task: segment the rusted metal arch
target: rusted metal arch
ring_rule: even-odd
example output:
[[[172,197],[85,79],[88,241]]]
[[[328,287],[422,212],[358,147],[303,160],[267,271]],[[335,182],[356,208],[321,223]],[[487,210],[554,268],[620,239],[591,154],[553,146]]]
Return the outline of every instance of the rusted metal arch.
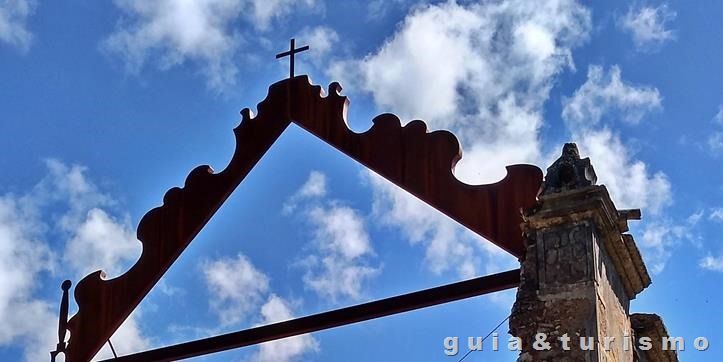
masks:
[[[447,131],[428,132],[425,122],[416,120],[402,127],[400,119],[391,114],[377,115],[370,130],[360,134],[350,131],[346,124],[347,98],[340,95],[341,87],[337,82],[329,85],[329,95],[324,97],[321,87],[311,84],[307,76],[298,76],[275,83],[270,87],[268,97],[258,105],[258,115],[253,117],[249,109],[244,109],[242,122],[235,130],[236,148],[228,167],[217,174],[208,166],[199,166],[189,173],[183,188],[172,188],[164,196],[163,205],[148,212],[141,220],[137,235],[143,246],[141,257],[126,273],[114,279],[104,281],[102,270],[91,274],[78,282],[74,294],[79,311],[67,322],[71,337],[64,351],[68,362],[88,362],[146,295],[287,127],[293,122],[453,219],[519,258],[524,249],[520,227],[522,210],[533,206],[542,178],[541,169],[531,165],[507,166],[507,176],[497,183],[486,185],[467,185],[456,179],[451,171],[461,156],[461,149],[455,136]]]

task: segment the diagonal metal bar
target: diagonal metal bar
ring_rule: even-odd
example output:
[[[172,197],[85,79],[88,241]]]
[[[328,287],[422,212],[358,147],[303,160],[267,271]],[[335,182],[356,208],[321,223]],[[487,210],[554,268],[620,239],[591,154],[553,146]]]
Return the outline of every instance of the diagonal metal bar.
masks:
[[[193,357],[256,344],[297,335],[364,321],[472,297],[516,287],[520,281],[520,270],[516,269],[504,272],[388,298],[290,320],[175,345],[105,360],[100,362],[171,361]]]

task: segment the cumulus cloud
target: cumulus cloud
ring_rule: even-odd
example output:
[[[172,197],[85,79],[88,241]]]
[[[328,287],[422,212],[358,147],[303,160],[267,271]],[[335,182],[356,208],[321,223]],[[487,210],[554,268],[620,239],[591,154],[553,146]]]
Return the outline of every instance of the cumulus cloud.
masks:
[[[141,245],[135,236],[135,232],[131,226],[128,215],[117,217],[111,214],[117,203],[112,197],[101,192],[97,187],[86,175],[87,169],[79,165],[67,165],[57,160],[46,160],[49,173],[35,188],[32,197],[36,206],[52,203],[66,207],[66,211],[56,218],[54,227],[66,237],[63,255],[64,264],[72,267],[78,278],[97,270],[103,270],[109,278],[121,274],[122,270],[130,266],[141,254]]]
[[[532,163],[545,166],[551,161],[541,153],[544,104],[549,100],[551,86],[562,72],[575,69],[571,51],[587,39],[591,26],[590,11],[576,1],[540,1],[533,8],[521,0],[502,3],[490,2],[468,5],[451,2],[416,7],[399,26],[397,32],[375,52],[361,59],[341,61],[332,64],[331,76],[371,94],[379,110],[397,113],[404,119],[422,118],[434,129],[449,129],[458,136],[466,152],[454,171],[456,176],[467,183],[490,183],[504,177],[504,165],[516,163]],[[664,173],[651,171],[645,163],[635,158],[612,128],[610,122],[619,119],[635,125],[651,112],[662,109],[662,96],[654,87],[636,86],[622,80],[620,68],[615,66],[606,72],[601,66],[591,66],[588,71],[588,80],[565,103],[563,115],[573,139],[580,144],[581,151],[591,157],[602,182],[607,184],[619,207],[642,207],[654,214],[661,214],[672,198],[670,184]],[[426,250],[426,264],[435,274],[452,270],[465,277],[477,274],[482,265],[506,266],[506,261],[495,263],[488,260],[499,260],[498,249],[465,231],[460,226],[389,183],[371,174],[376,219],[403,230],[412,244],[422,244]]]
[[[251,360],[257,362],[285,362],[295,360],[304,354],[319,350],[319,344],[310,334],[304,334],[261,344],[257,353],[252,356]],[[288,303],[283,299],[272,293],[266,302],[261,308],[262,324],[268,324],[293,319],[294,316]]]
[[[453,2],[416,7],[377,51],[361,59],[344,60],[332,64],[331,76],[354,89],[361,89],[370,94],[380,111],[398,113],[402,119],[420,118],[426,120],[431,129],[449,129],[458,136],[466,152],[455,170],[455,176],[468,183],[487,183],[497,181],[505,175],[505,165],[516,163],[538,163],[540,159],[540,132],[544,102],[548,100],[555,77],[565,70],[574,69],[571,49],[587,40],[591,24],[590,11],[575,1],[538,1],[533,8],[526,1],[486,2],[479,4],[460,4]],[[469,235],[457,224],[388,183],[373,181],[377,218],[403,230],[412,242],[425,246],[427,266],[437,274],[451,269],[466,277],[476,274],[482,265],[490,265],[481,255],[497,260],[497,254],[490,254],[489,244]]]
[[[606,74],[602,66],[589,66],[587,81],[577,90],[571,98],[563,98],[564,107],[562,115],[566,121],[576,123],[576,127],[584,126],[588,127],[599,122],[603,116],[616,117],[624,121],[634,124],[638,123],[647,113],[662,109],[662,98],[657,88],[643,86],[637,87],[627,84],[622,80],[620,66],[613,66]]]
[[[449,271],[455,272],[460,278],[470,278],[484,274],[489,274],[518,267],[518,260],[505,251],[470,231],[392,183],[373,173],[369,172],[367,176],[372,187],[374,196],[373,205],[373,216],[383,225],[400,229],[411,245],[422,245],[425,249],[424,265],[433,273],[439,275]],[[495,301],[500,301],[503,305],[505,300],[495,297]]]
[[[312,223],[319,227],[315,231],[315,237],[319,242],[321,248],[340,255],[345,259],[353,259],[372,252],[368,234],[366,232],[362,218],[352,209],[346,206],[334,205],[329,208],[315,207],[309,211],[309,216]]]
[[[653,274],[657,274],[663,271],[667,262],[672,254],[671,249],[680,243],[684,238],[688,228],[678,225],[673,225],[668,219],[667,222],[661,221],[657,221],[647,222],[643,232],[642,238],[638,238],[638,243],[642,246],[646,259],[646,264]]]
[[[28,31],[26,23],[28,18],[35,12],[36,3],[34,0],[8,0],[0,3],[0,41],[16,47],[25,53],[29,48],[33,38],[32,34]]]
[[[688,223],[693,226],[697,225],[703,217],[706,211],[702,210],[697,210],[699,211],[695,212],[688,217],[687,220]]]
[[[73,237],[68,241],[64,257],[65,262],[73,267],[82,274],[87,274],[97,270],[104,270],[109,278],[119,275],[124,261],[130,260],[139,255],[140,244],[135,237],[135,232],[130,228],[128,220],[120,221],[107,214],[104,210],[97,208],[89,210],[85,219],[75,230]]]
[[[698,264],[700,268],[706,269],[706,270],[723,272],[723,254],[719,254],[719,256],[714,256],[709,253],[708,255],[700,259]],[[719,223],[723,223],[723,207],[716,207],[708,210],[707,214],[708,214],[707,220],[711,222]],[[704,211],[699,211],[700,219],[704,218],[703,217]]]
[[[108,278],[120,275],[137,260],[141,252],[141,245],[135,236],[135,231],[130,224],[130,217],[126,214],[120,217],[113,214],[117,207],[117,201],[107,194],[103,193],[87,175],[87,168],[79,165],[67,165],[57,160],[46,160],[49,175],[34,188],[39,202],[50,199],[65,205],[67,211],[57,218],[55,227],[65,239],[64,247],[62,255],[63,265],[74,271],[76,281],[95,270],[103,270]],[[111,337],[117,352],[130,353],[141,351],[150,347],[150,341],[143,333],[137,318],[140,312],[136,310]],[[109,347],[105,346],[98,354],[111,357]]]
[[[181,2],[168,0],[152,2],[129,0],[115,2],[117,6],[127,16],[117,29],[102,44],[102,48],[110,53],[119,55],[125,62],[127,72],[137,74],[149,59],[155,59],[160,69],[167,69],[187,61],[198,63],[207,78],[207,84],[210,88],[219,89],[232,84],[237,70],[232,60],[241,38],[230,30],[230,25],[243,9],[242,1],[187,1]]]
[[[591,20],[588,10],[573,1],[546,1],[533,8],[521,1],[503,3],[489,3],[465,6],[451,2],[437,5],[422,6],[408,15],[398,30],[377,52],[359,60],[342,61],[332,65],[332,76],[370,93],[380,110],[392,110],[405,119],[420,117],[428,122],[433,129],[445,128],[456,132],[467,148],[477,143],[490,144],[509,142],[511,138],[518,137],[519,143],[531,145],[526,152],[518,152],[521,162],[536,158],[536,134],[541,122],[541,104],[547,99],[553,76],[566,68],[572,67],[571,47],[586,39]]]
[[[46,164],[48,171],[47,175],[26,193],[19,195],[7,194],[0,197],[0,280],[0,317],[4,322],[0,331],[0,345],[23,345],[26,361],[45,360],[57,342],[57,309],[60,295],[59,280],[55,280],[55,275],[78,280],[88,272],[97,269],[101,269],[117,273],[136,259],[140,252],[140,245],[130,231],[126,216],[123,223],[114,214],[117,202],[110,196],[102,193],[86,175],[87,169],[78,165],[68,165],[56,160],[47,160]],[[123,351],[134,352],[147,347],[148,343],[137,323],[131,319],[115,336],[122,336],[115,345]],[[36,295],[39,288],[57,290],[57,299],[45,300]]]
[[[307,180],[294,195],[291,196],[284,204],[282,208],[282,213],[289,214],[293,212],[297,207],[298,203],[306,199],[325,196],[327,192],[327,182],[326,175],[323,173],[315,170],[310,172],[310,174]]]
[[[234,84],[237,71],[234,58],[240,45],[250,39],[243,39],[240,28],[233,25],[243,20],[250,22],[258,30],[268,30],[272,20],[282,18],[294,11],[315,7],[315,0],[307,0],[299,2],[288,0],[238,0],[184,1],[164,0],[151,2],[140,0],[120,0],[115,3],[124,15],[115,32],[104,40],[101,47],[110,54],[117,55],[123,60],[127,71],[136,75],[150,60],[162,71],[188,62],[199,68],[206,78],[208,87],[215,90],[223,90]]]
[[[708,138],[707,142],[707,146],[708,146],[713,155],[716,155],[723,151],[723,132],[713,132]]]
[[[606,127],[599,129],[588,129],[573,131],[573,138],[577,141],[582,157],[590,157],[598,177],[598,184],[604,184],[608,189],[611,197],[619,209],[632,208],[641,208],[645,216],[642,236],[636,237],[649,269],[656,274],[662,272],[670,258],[673,249],[686,240],[691,241],[692,228],[697,218],[693,215],[685,222],[677,222],[669,219],[665,214],[665,210],[673,201],[671,186],[667,176],[662,172],[651,172],[645,163],[635,159],[632,153],[625,146],[620,136]]]
[[[663,271],[672,254],[672,249],[684,243],[691,245],[697,248],[702,248],[702,239],[698,231],[698,225],[703,217],[705,212],[700,210],[691,214],[682,222],[677,222],[667,217],[657,217],[645,222],[642,231],[642,235],[636,238],[638,245],[643,251],[647,266],[652,273],[656,274]]]
[[[644,225],[642,229],[642,236],[638,235],[636,239],[648,267],[652,273],[657,274],[663,271],[672,254],[672,250],[684,241],[694,243],[699,242],[694,238],[693,227],[698,219],[694,213],[684,222],[671,220],[664,211],[673,201],[671,186],[667,176],[661,172],[651,173],[644,162],[634,159],[619,137],[606,128],[598,131],[588,131],[577,136],[582,155],[591,157],[598,179],[598,183],[606,185],[614,202],[619,209],[632,208],[642,208],[644,213]]]
[[[699,265],[701,268],[713,271],[723,272],[723,255],[716,257],[711,256],[713,255],[709,255],[699,260]]]
[[[634,43],[639,51],[658,51],[662,45],[669,41],[673,40],[676,36],[674,31],[666,28],[668,22],[673,21],[678,14],[674,11],[670,10],[666,4],[657,7],[645,6],[635,7],[631,6],[625,16],[620,19],[619,24],[623,29],[632,35]]]
[[[670,182],[665,174],[661,172],[651,173],[645,163],[639,160],[635,160],[624,145],[619,136],[615,134],[607,127],[600,130],[588,130],[577,133],[575,138],[578,142],[582,155],[591,157],[598,179],[598,184],[605,184],[618,208],[641,208],[654,215],[660,214],[664,208],[672,203],[672,195]]]
[[[339,40],[338,34],[331,28],[324,26],[319,26],[311,28],[307,27],[302,30],[299,35],[298,38],[299,43],[307,45],[313,50],[309,54],[310,57],[315,66],[321,67],[331,51],[333,47]]]
[[[288,301],[270,292],[268,276],[257,269],[245,255],[239,254],[234,258],[224,258],[216,260],[203,262],[200,266],[203,272],[205,281],[211,296],[210,300],[211,306],[218,315],[220,322],[225,325],[237,324],[246,320],[257,321],[259,325],[270,324],[294,318],[292,309]],[[309,334],[301,335],[261,344],[258,351],[252,355],[251,361],[291,361],[306,353],[319,350],[319,343]]]
[[[312,252],[304,257],[299,265],[305,270],[303,279],[305,286],[322,296],[335,300],[341,297],[356,299],[362,298],[364,282],[380,273],[380,268],[369,265],[369,258],[374,256],[374,251],[362,217],[357,210],[341,204],[338,200],[326,200],[327,190],[326,175],[318,171],[312,171],[307,180],[284,204],[283,211],[288,214],[289,209],[293,210],[298,206],[302,207],[300,214],[308,221],[313,233]]]
[[[719,222],[723,222],[723,208],[712,208],[710,212],[709,219],[715,221]]]
[[[681,243],[683,230],[691,229],[685,222],[676,223],[666,218],[665,209],[673,203],[672,188],[666,174],[660,171],[653,172],[646,163],[635,158],[635,154],[626,147],[621,135],[613,130],[620,121],[633,125],[637,124],[648,114],[662,109],[662,98],[658,90],[653,87],[631,85],[623,80],[619,66],[614,66],[606,73],[601,66],[593,65],[589,67],[587,81],[579,87],[570,98],[563,98],[563,106],[562,116],[566,123],[583,156],[590,157],[598,177],[598,183],[606,185],[614,202],[618,208],[641,208],[645,214],[645,228],[639,242],[645,258],[654,273],[659,273],[664,269],[673,248]]]
[[[269,289],[269,279],[265,274],[257,270],[242,253],[232,259],[226,258],[213,261],[207,261],[202,264],[201,268],[203,272],[206,284],[212,294],[211,305],[224,325],[236,324],[247,319],[256,309]]]
[[[247,2],[247,7],[251,7],[253,16],[252,20],[257,28],[263,30],[268,30],[269,26],[274,19],[282,18],[300,9],[307,8],[312,8],[316,5],[316,0],[304,0],[300,1],[290,0],[252,0]]]
[[[394,227],[400,228],[411,244],[422,244],[425,248],[425,264],[434,274],[440,274],[448,270],[454,270],[463,278],[473,277],[478,270],[481,261],[475,246],[480,238],[474,236],[444,215],[424,203],[420,200],[377,175],[369,172],[369,178],[374,191],[373,213],[382,224]]]
[[[317,253],[309,255],[303,263],[307,270],[303,278],[305,285],[320,295],[329,297],[335,300],[340,297],[348,297],[354,299],[361,299],[364,281],[379,274],[379,269],[367,265],[365,257],[374,255],[372,247],[361,216],[353,209],[349,207],[332,203],[323,207],[319,206],[311,208],[308,212],[308,218],[314,229],[314,241]]]
[[[43,230],[43,225],[36,217],[36,212],[27,202],[27,198],[4,194],[0,199],[0,320],[4,321],[0,327],[0,345],[23,345],[26,361],[36,361],[40,357],[37,351],[41,346],[43,351],[42,358],[47,359],[47,353],[57,341],[57,335],[53,329],[47,327],[57,324],[57,318],[52,304],[35,296],[35,292],[43,285],[39,281],[42,273],[51,271],[54,267],[54,257],[39,229]]]

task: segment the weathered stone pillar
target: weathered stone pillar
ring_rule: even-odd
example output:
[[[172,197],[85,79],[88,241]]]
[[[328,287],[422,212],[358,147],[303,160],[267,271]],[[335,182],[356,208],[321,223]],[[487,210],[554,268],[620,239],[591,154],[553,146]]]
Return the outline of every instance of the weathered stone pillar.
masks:
[[[517,361],[633,361],[633,336],[629,316],[629,301],[650,284],[650,278],[632,236],[624,233],[628,231],[627,220],[640,218],[640,210],[617,210],[604,186],[596,186],[596,176],[589,159],[580,159],[576,144],[566,144],[561,157],[548,168],[538,208],[525,218],[526,252],[521,268],[521,282],[510,320],[510,333],[522,340],[522,351]],[[544,333],[550,348],[544,350],[545,344],[533,345],[539,333]],[[581,336],[587,346],[589,336],[594,339],[591,350],[581,349]],[[566,337],[570,339],[566,344],[561,339]]]

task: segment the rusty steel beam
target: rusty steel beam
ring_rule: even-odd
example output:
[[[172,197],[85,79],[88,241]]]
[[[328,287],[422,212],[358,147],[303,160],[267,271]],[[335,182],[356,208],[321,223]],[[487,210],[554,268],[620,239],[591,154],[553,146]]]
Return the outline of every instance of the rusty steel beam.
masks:
[[[252,345],[279,339],[359,322],[409,311],[472,297],[516,287],[520,281],[520,269],[508,271],[392,297],[375,301],[290,320],[184,343],[105,360],[100,362],[121,362],[174,361]]]

